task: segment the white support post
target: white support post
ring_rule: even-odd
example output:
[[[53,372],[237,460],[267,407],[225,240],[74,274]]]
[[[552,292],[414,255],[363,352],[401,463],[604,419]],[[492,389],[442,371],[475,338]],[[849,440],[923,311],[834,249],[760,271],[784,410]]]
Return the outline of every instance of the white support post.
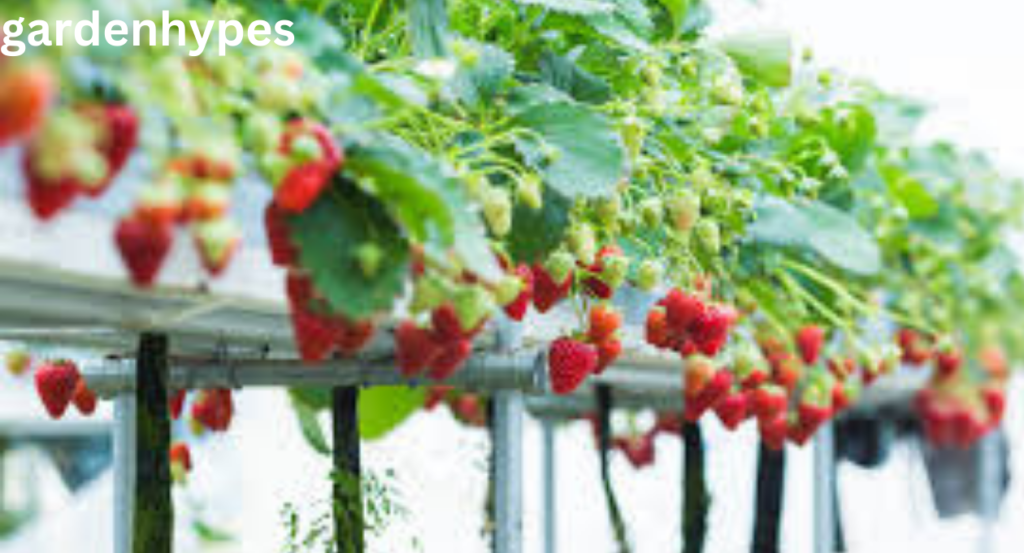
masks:
[[[834,517],[838,516],[833,511],[832,487],[834,455],[834,424],[830,422],[821,427],[815,436],[813,449],[814,453],[813,483],[814,497],[814,553],[834,553]]]
[[[522,499],[523,461],[523,421],[525,409],[523,395],[518,391],[498,391],[494,397],[494,405],[495,419],[494,423],[495,501],[496,524],[495,543],[495,553],[521,553],[523,549],[523,503]]]
[[[113,515],[114,553],[131,553],[132,520],[133,512],[133,492],[136,472],[135,467],[136,432],[136,402],[133,393],[119,394],[114,401],[113,451],[114,469],[114,506]]]
[[[980,520],[978,547],[978,553],[991,553],[994,549],[993,529],[998,513],[1000,480],[1002,472],[1000,450],[1000,436],[998,430],[989,433],[979,441],[978,446],[980,457],[978,475],[978,497]]]
[[[556,450],[554,422],[549,418],[543,418],[542,424],[543,517],[543,525],[544,553],[557,553],[557,484],[556,463],[557,457]]]

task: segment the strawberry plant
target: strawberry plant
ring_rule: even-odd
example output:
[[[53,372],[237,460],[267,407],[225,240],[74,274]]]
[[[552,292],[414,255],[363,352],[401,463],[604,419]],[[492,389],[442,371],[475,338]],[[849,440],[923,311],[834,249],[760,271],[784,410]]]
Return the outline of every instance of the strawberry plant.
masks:
[[[804,443],[828,420],[855,404],[862,389],[896,370],[931,370],[934,376],[915,401],[928,436],[939,445],[967,446],[999,422],[1004,409],[1008,365],[1024,353],[1015,308],[1024,297],[1019,260],[1006,243],[1022,216],[1022,190],[980,154],[916,138],[922,107],[816,65],[811,55],[796,60],[784,35],[756,33],[713,40],[704,34],[710,13],[702,0],[469,0],[380,2],[230,0],[211,4],[171,0],[171,16],[206,22],[230,14],[242,22],[294,20],[297,39],[291,47],[239,45],[224,55],[190,56],[186,47],[145,47],[67,54],[56,48],[30,48],[25,57],[0,60],[0,148],[17,147],[26,208],[44,222],[101,196],[127,194],[132,180],[143,182],[116,223],[110,246],[119,252],[132,285],[155,288],[174,245],[186,231],[208,278],[229,277],[238,251],[256,246],[242,229],[263,225],[270,262],[282,272],[296,352],[305,363],[356,355],[377,338],[392,344],[394,369],[406,377],[438,380],[430,392],[386,388],[364,395],[363,434],[377,438],[422,405],[447,404],[467,425],[485,424],[479,397],[446,390],[443,382],[465,366],[496,317],[531,326],[544,316],[560,323],[545,343],[551,390],[567,395],[626,356],[662,350],[678,356],[687,422],[694,423],[710,411],[730,430],[753,418],[767,447]],[[70,405],[91,413],[96,400],[67,362],[36,361],[35,382],[48,413],[60,418]],[[231,390],[204,390],[192,395],[187,413],[198,430],[225,431],[235,415]],[[328,450],[316,414],[329,405],[322,390],[293,390],[291,396],[304,433],[316,449]],[[644,344],[628,343],[616,302],[634,288],[644,292]],[[637,467],[653,462],[653,431],[611,440]],[[241,220],[243,199],[259,201],[260,221]],[[135,19],[160,19],[152,6],[123,7]],[[9,369],[21,373],[30,361],[12,356]],[[24,3],[27,18],[47,4],[38,0]],[[184,410],[181,393],[172,397],[172,414]],[[880,321],[896,328],[891,334],[874,331]]]

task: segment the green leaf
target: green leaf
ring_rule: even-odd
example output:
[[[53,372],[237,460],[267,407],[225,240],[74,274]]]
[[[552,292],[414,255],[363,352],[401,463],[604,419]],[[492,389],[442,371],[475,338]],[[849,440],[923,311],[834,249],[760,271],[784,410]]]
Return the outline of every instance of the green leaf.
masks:
[[[359,177],[359,181],[390,208],[392,214],[410,235],[436,249],[454,248],[467,268],[488,281],[500,276],[500,269],[490,252],[485,230],[477,210],[466,197],[461,185],[437,159],[396,139],[377,139],[368,145],[357,148],[346,164],[347,169]]]
[[[890,193],[906,210],[910,218],[916,220],[922,220],[934,217],[939,211],[939,204],[923,182],[907,174],[900,168],[888,166],[882,169],[882,173]]]
[[[446,40],[448,25],[448,20],[446,6],[446,0],[410,0],[408,8],[409,28],[415,55],[422,58],[430,58],[443,57],[447,55],[447,47]]]
[[[672,24],[673,35],[679,35],[683,28],[690,6],[690,0],[658,0],[668,14]]]
[[[623,175],[625,155],[616,129],[603,116],[581,105],[565,102],[538,104],[523,111],[513,119],[513,123],[531,129],[540,135],[553,156],[546,156],[541,144],[530,138],[524,138],[517,141],[516,146],[530,165],[544,174],[546,183],[567,198],[604,196],[610,194]]]
[[[856,274],[866,276],[876,274],[881,268],[881,255],[875,240],[849,215],[826,204],[818,202],[795,205],[775,197],[768,196],[759,198],[756,207],[756,219],[747,229],[747,238],[756,243],[799,249],[813,252],[840,269]]]
[[[653,51],[650,41],[653,35],[654,26],[646,6],[641,0],[613,0],[617,7],[612,12],[594,14],[586,16],[587,22],[598,32],[625,47],[643,52]]]
[[[610,0],[515,0],[515,2],[522,5],[537,6],[556,12],[579,15],[595,14],[600,13],[608,13],[615,9],[614,3]]]
[[[291,397],[293,408],[300,426],[301,433],[313,450],[323,455],[331,455],[331,448],[324,434],[319,417],[323,409],[317,409],[293,395]]]
[[[202,542],[210,544],[218,544],[229,543],[235,541],[235,537],[230,533],[224,529],[218,528],[202,520],[194,520],[192,524],[193,531],[198,539]]]
[[[508,239],[509,252],[513,259],[530,263],[542,260],[561,243],[564,234],[569,225],[570,202],[564,197],[545,187],[543,198],[543,207],[539,210],[534,210],[521,203],[517,203],[513,215],[513,227]]]
[[[380,439],[403,422],[424,404],[426,389],[422,387],[395,387],[375,387],[362,390],[359,396],[359,414],[360,434],[363,439],[369,441]]]
[[[515,68],[515,60],[509,53],[493,45],[467,41],[467,47],[476,49],[479,57],[473,66],[460,65],[459,70],[449,85],[454,95],[465,103],[472,105],[489,102],[495,98],[505,84],[511,77]]]
[[[550,85],[568,94],[578,101],[595,104],[600,104],[609,100],[611,96],[611,88],[607,82],[581,68],[572,58],[565,56],[560,56],[550,51],[544,51],[539,61],[539,70],[542,78]]]
[[[315,287],[326,299],[332,310],[353,319],[363,319],[382,311],[390,309],[395,299],[402,291],[407,273],[408,248],[399,231],[378,200],[369,196],[347,181],[340,181],[320,197],[315,204],[304,212],[289,219],[291,235],[300,251],[300,264],[309,272]],[[359,247],[369,243],[375,244],[384,254],[376,274],[368,276],[362,270],[356,254]]]
[[[778,87],[785,87],[790,84],[792,76],[792,46],[790,37],[786,32],[764,30],[733,35],[720,40],[717,45],[735,61],[742,73],[751,78],[769,86]]]

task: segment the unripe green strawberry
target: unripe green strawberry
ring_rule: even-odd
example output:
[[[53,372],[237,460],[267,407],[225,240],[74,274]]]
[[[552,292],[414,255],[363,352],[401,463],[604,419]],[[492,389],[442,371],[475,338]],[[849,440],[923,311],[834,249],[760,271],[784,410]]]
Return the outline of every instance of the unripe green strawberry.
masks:
[[[646,133],[646,129],[643,120],[633,116],[627,116],[622,122],[620,131],[622,139],[630,158],[635,160],[640,155]]]
[[[721,248],[720,230],[717,223],[709,219],[701,219],[697,224],[694,230],[695,236],[697,243],[702,250],[708,254],[715,255],[719,253]]]
[[[483,207],[484,215],[489,227],[493,234],[499,237],[504,236],[511,230],[512,220],[512,209],[511,200],[508,192],[504,189],[496,187],[492,187],[486,192],[483,201]]]
[[[19,376],[25,373],[31,365],[32,359],[30,354],[23,350],[10,350],[5,357],[5,366],[10,373],[15,376]]]
[[[323,155],[323,149],[319,140],[315,137],[309,134],[302,134],[293,138],[290,143],[289,150],[290,158],[295,165],[318,161]]]
[[[517,197],[519,201],[528,207],[534,210],[540,210],[543,206],[541,183],[540,178],[532,174],[528,174],[519,180],[517,188]]]
[[[661,202],[658,198],[652,197],[642,201],[639,207],[641,219],[646,226],[653,227],[661,226],[663,212],[663,206]]]
[[[637,285],[641,290],[650,291],[657,287],[663,276],[663,267],[657,260],[647,259],[642,262],[638,270],[637,277]]]
[[[733,189],[731,194],[730,201],[734,208],[743,211],[749,211],[753,209],[754,197],[752,191],[745,189]]]
[[[692,191],[687,189],[683,189],[676,192],[667,200],[666,209],[673,225],[678,232],[687,233],[694,227],[700,217],[701,203],[700,198]]]
[[[705,212],[710,214],[719,216],[727,214],[730,209],[730,200],[727,190],[718,187],[706,189],[703,193],[701,200],[701,205]]]
[[[494,308],[494,301],[490,293],[483,286],[472,285],[461,288],[455,292],[453,305],[460,324],[463,329],[473,329],[483,322]]]
[[[220,275],[227,267],[234,256],[242,240],[242,232],[238,224],[229,219],[217,219],[193,225],[194,239],[201,258],[202,263],[207,272],[214,276]]]
[[[504,306],[516,300],[522,291],[524,286],[522,278],[518,275],[508,275],[501,279],[496,286],[494,294],[494,298],[498,305]]]
[[[413,313],[419,313],[434,309],[443,303],[446,298],[446,287],[442,281],[435,276],[430,275],[426,275],[416,280],[412,298],[410,308]]]
[[[292,160],[288,156],[281,154],[275,150],[272,150],[263,155],[260,159],[260,169],[269,182],[274,183],[280,183],[293,166]]]
[[[689,175],[689,179],[694,189],[698,191],[703,191],[708,189],[717,187],[719,183],[716,175],[706,164],[702,163],[695,168]]]
[[[71,176],[86,189],[101,187],[106,179],[109,171],[109,166],[105,157],[98,151],[90,147],[80,147],[62,154],[68,156],[65,162],[68,170],[67,175]]]
[[[716,102],[727,105],[738,106],[742,105],[744,97],[744,91],[742,86],[737,79],[722,75],[713,80],[711,91],[712,97]]]
[[[620,255],[613,255],[603,258],[603,264],[602,279],[606,285],[613,289],[620,287],[628,274],[629,266],[629,260],[626,256]]]
[[[562,250],[559,250],[550,255],[545,265],[546,270],[551,277],[553,281],[560,283],[566,280],[575,266],[575,260],[571,254]]]
[[[567,239],[569,247],[572,252],[580,263],[587,265],[593,264],[597,251],[597,240],[593,229],[589,224],[582,223],[576,225],[570,229]]]
[[[272,76],[261,81],[261,85],[255,89],[256,95],[256,101],[259,106],[275,112],[284,112],[296,109],[302,102],[303,93],[300,85],[296,81]]]
[[[362,272],[365,278],[370,279],[374,278],[378,273],[385,254],[377,244],[369,242],[360,245],[356,250],[355,255]]]
[[[452,52],[459,63],[468,68],[476,67],[479,63],[480,59],[480,52],[470,43],[460,40],[456,40],[451,43]]]
[[[617,194],[612,194],[611,196],[600,198],[596,201],[596,212],[599,220],[604,226],[613,227],[617,224],[621,211],[621,202]]]
[[[652,87],[657,87],[660,85],[663,74],[661,66],[655,62],[651,62],[645,63],[641,70],[641,74],[644,81],[646,83]]]

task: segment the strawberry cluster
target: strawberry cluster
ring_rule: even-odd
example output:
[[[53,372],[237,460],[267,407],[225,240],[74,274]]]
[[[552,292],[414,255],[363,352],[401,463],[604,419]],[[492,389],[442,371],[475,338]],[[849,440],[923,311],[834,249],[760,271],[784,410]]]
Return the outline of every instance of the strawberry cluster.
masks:
[[[559,395],[569,394],[576,390],[589,375],[601,373],[618,358],[622,349],[622,344],[618,334],[622,322],[621,315],[610,306],[605,304],[596,304],[589,312],[587,333],[580,338],[565,336],[556,340],[549,346],[548,357],[549,378],[552,390]]]
[[[932,357],[934,370],[930,383],[918,392],[913,403],[921,420],[925,437],[935,446],[968,448],[988,432],[999,425],[1003,417],[1006,402],[1005,391],[1007,375],[1001,354],[990,348],[982,351],[983,378],[978,382],[964,370],[961,350],[947,339],[939,340],[933,349]]]
[[[193,400],[191,404],[191,421],[193,430],[197,435],[207,431],[218,433],[227,431],[233,419],[235,410],[233,399],[233,393],[230,389],[218,388],[217,389],[201,390]]]
[[[341,314],[332,313],[328,304],[316,290],[310,278],[298,270],[294,269],[289,271],[286,280],[286,290],[290,311],[290,318],[297,349],[302,360],[310,364],[323,361],[335,353],[345,356],[352,356],[366,346],[374,335],[375,326],[371,320],[352,320]]]
[[[97,398],[94,392],[89,389],[76,364],[68,360],[42,362],[35,370],[35,384],[37,392],[49,416],[54,419],[59,419],[63,417],[68,407],[73,404],[80,413],[85,416],[92,415],[95,411],[97,403]]]
[[[696,294],[688,294],[678,289],[673,289],[648,312],[645,330],[646,341],[657,348],[675,351],[684,357],[698,353],[710,357],[717,355],[726,344],[731,329],[739,316],[732,307],[725,305],[709,304]]]
[[[102,195],[120,173],[137,144],[139,121],[131,107],[121,104],[82,104],[72,108],[63,109],[47,118],[38,132],[30,137],[22,154],[21,166],[25,177],[25,197],[34,214],[41,220],[50,220],[68,207],[81,196],[96,198]]]
[[[275,187],[273,203],[282,211],[293,214],[302,213],[311,206],[329,185],[335,175],[341,168],[344,162],[344,152],[335,142],[328,129],[320,123],[303,119],[295,119],[288,123],[280,138],[278,162],[271,176]]]
[[[472,353],[474,337],[483,329],[483,322],[472,328],[465,328],[453,305],[448,302],[432,310],[429,326],[421,326],[412,320],[403,321],[395,330],[395,343],[397,363],[402,374],[408,377],[417,376],[426,370],[429,377],[436,380],[442,380],[448,378],[464,365]]]

